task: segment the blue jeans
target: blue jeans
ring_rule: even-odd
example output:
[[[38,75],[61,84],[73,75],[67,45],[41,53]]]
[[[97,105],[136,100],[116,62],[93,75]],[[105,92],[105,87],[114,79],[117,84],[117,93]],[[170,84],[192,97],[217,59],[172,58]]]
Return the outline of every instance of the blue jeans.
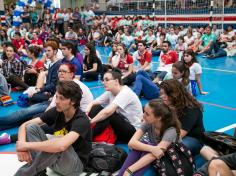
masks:
[[[133,90],[139,97],[142,91],[144,97],[147,99],[153,99],[158,98],[160,94],[160,90],[158,86],[157,88],[157,85],[153,83],[149,74],[150,73],[148,73],[144,71],[139,71],[136,76],[136,79],[134,83]]]
[[[197,82],[194,80],[190,80],[191,85],[192,95],[196,97],[197,95]]]
[[[0,116],[0,130],[4,130],[5,129],[14,127],[20,125],[21,123],[30,119],[35,115],[41,113],[45,111],[49,104],[49,102],[47,101],[44,102],[35,104],[30,106],[26,108],[21,109],[15,112],[10,113],[5,115]]]
[[[227,52],[221,48],[220,47],[214,55],[215,56],[211,58],[217,58],[227,56]]]
[[[186,136],[184,137],[183,138],[183,143],[191,152],[193,156],[195,156],[199,154],[201,149],[203,146],[202,142],[201,144],[199,140],[193,137]]]
[[[211,54],[215,54],[214,55],[213,57],[210,58],[215,58],[222,57],[227,55],[226,51],[225,51],[221,48],[219,47],[218,43],[214,42],[212,42],[210,46],[209,51],[208,49],[205,53],[209,55]]]

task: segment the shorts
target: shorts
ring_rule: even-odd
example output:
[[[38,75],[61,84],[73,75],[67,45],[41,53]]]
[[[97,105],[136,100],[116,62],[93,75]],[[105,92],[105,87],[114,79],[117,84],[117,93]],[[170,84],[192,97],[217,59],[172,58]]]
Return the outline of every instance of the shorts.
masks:
[[[221,156],[221,157],[217,159],[219,159],[225,162],[231,170],[236,170],[236,152],[231,154]]]

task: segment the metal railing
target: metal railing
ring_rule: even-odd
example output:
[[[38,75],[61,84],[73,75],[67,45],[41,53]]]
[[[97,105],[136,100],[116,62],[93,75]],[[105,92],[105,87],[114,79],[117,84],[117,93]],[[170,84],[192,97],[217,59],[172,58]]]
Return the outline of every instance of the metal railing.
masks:
[[[101,0],[91,0],[86,2],[86,4],[92,6],[97,7],[93,10],[98,14],[105,13],[109,15],[154,15],[165,19],[160,22],[166,25],[173,23],[177,23],[177,17],[187,17],[182,19],[188,22],[187,18],[194,23],[194,21],[209,24],[210,13],[211,9],[210,6],[212,1],[214,1],[212,17],[212,22],[219,24],[224,25],[224,18],[225,14],[236,14],[236,0],[135,0],[137,1],[129,0],[106,0],[107,2],[101,3]]]

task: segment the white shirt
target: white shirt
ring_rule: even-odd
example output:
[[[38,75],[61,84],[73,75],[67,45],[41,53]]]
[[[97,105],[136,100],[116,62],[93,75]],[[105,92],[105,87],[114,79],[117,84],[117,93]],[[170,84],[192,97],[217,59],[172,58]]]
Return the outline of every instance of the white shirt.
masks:
[[[192,80],[196,80],[196,74],[202,74],[202,68],[200,64],[198,63],[193,63],[191,67],[190,65],[189,71],[190,69],[190,74],[189,79]]]
[[[140,126],[143,115],[142,106],[140,101],[137,95],[127,86],[123,86],[120,92],[115,96],[109,91],[107,91],[97,98],[96,101],[100,103],[101,105],[105,106],[112,103],[118,106],[116,112],[122,114],[129,122],[132,125],[136,128],[137,128]]]
[[[86,112],[86,109],[89,103],[91,103],[93,100],[93,96],[89,88],[83,83],[77,79],[72,80],[79,85],[82,91],[82,98],[80,104],[80,109],[84,112]],[[54,95],[52,100],[48,108],[49,109],[50,109],[56,106],[56,102],[55,104],[56,99],[56,95]]]

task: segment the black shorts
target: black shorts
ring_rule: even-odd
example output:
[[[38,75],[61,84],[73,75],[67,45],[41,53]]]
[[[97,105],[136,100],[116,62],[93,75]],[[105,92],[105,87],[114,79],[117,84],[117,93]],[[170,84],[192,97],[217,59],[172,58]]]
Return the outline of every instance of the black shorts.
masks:
[[[236,170],[236,152],[231,154],[221,156],[219,159],[225,162],[231,170]]]

